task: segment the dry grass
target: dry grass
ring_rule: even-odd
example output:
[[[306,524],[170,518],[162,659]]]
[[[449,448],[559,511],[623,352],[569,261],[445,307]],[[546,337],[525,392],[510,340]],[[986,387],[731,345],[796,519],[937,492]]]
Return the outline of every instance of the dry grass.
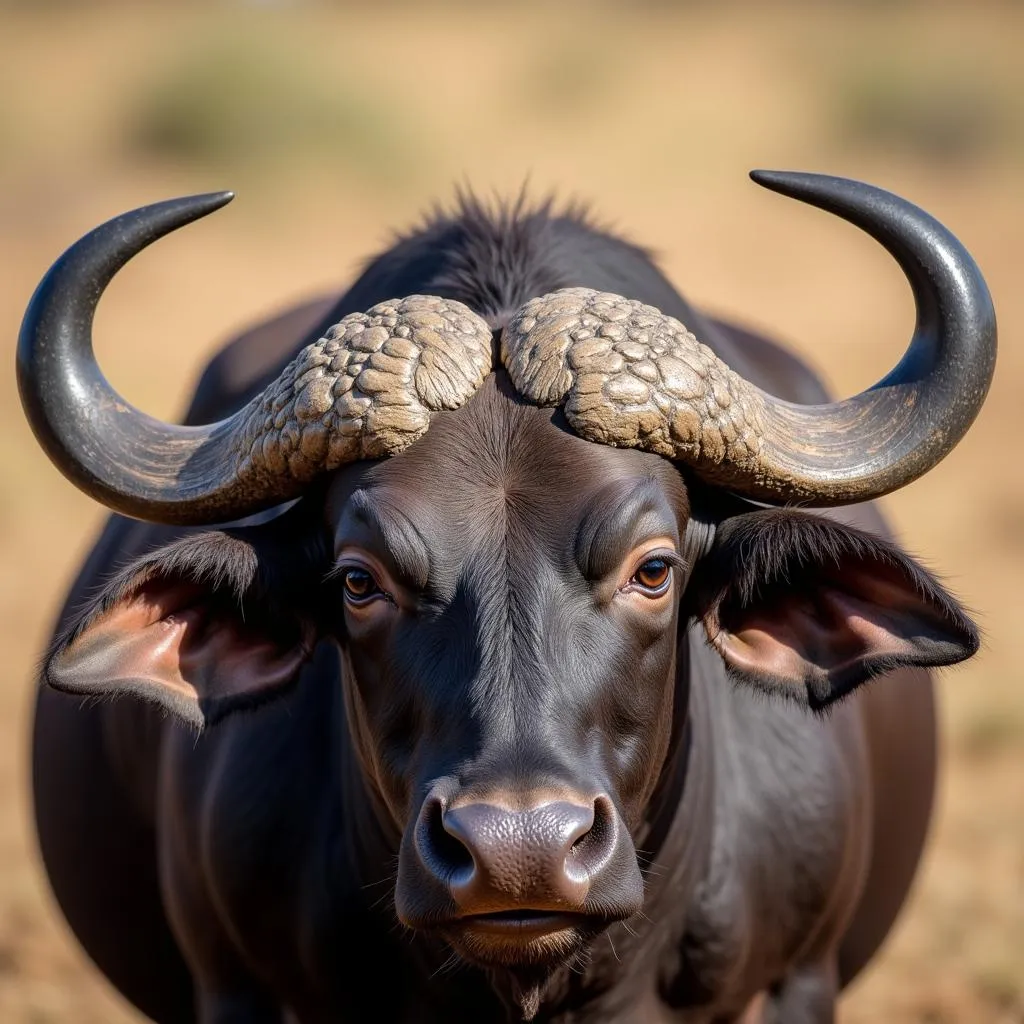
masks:
[[[845,394],[872,382],[891,366],[911,325],[910,299],[889,259],[849,228],[750,186],[743,174],[756,165],[826,169],[872,180],[914,198],[957,231],[987,272],[999,310],[1004,344],[992,397],[972,433],[939,469],[884,504],[908,546],[941,572],[978,615],[988,637],[981,656],[941,679],[945,757],[939,812],[920,882],[891,942],[842,1003],[842,1022],[1024,1022],[1024,670],[1013,644],[1020,629],[1024,531],[1024,479],[1021,468],[1024,291],[1019,284],[1024,217],[1019,96],[1024,94],[1024,12],[1019,5],[589,5],[527,6],[91,4],[0,4],[0,315],[8,350],[34,282],[64,245],[109,215],[158,197],[241,184],[240,198],[230,210],[159,245],[119,276],[98,316],[99,356],[126,396],[159,416],[179,410],[191,380],[220,337],[288,301],[344,284],[363,257],[458,181],[507,192],[524,182],[594,200],[598,213],[660,252],[671,277],[698,301],[786,337]],[[82,957],[51,902],[33,847],[25,766],[33,666],[57,600],[102,516],[47,464],[24,427],[10,372],[0,381],[0,624],[8,668],[0,699],[5,731],[0,753],[0,1019],[7,1021],[125,1021],[135,1019]],[[943,87],[911,102],[898,82],[872,116],[887,117],[895,95],[913,131],[916,102],[963,120],[935,95],[983,96],[986,144],[975,145],[968,113],[964,160],[942,158],[885,130],[865,139],[848,129],[849,68],[870,68],[896,53],[911,83],[920,67]],[[188,131],[209,112],[182,68],[228,34],[259,44],[235,59],[274,73],[279,103],[253,150],[218,132],[217,121],[253,98],[230,77],[204,79],[213,113],[198,148],[138,147],[139,125],[159,93]],[[287,112],[306,103],[323,104],[316,119],[297,109],[298,133]],[[351,157],[352,136],[386,143]],[[962,81],[971,68],[985,68],[984,86]],[[235,89],[229,104],[212,93]]]

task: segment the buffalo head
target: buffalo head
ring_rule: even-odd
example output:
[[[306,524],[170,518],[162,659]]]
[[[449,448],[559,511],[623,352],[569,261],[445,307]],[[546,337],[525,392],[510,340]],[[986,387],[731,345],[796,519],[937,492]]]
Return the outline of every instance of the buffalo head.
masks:
[[[696,619],[736,680],[820,710],[893,666],[951,664],[976,650],[975,628],[935,580],[891,544],[825,518],[750,502],[835,505],[870,499],[911,481],[939,461],[966,431],[984,399],[994,364],[995,324],[986,287],[970,257],[941,226],[907,203],[864,185],[813,176],[764,175],[761,182],[831,210],[866,229],[894,254],[914,287],[919,323],[897,369],[875,387],[845,402],[805,407],[782,402],[744,380],[670,317],[622,297],[577,288],[535,298],[494,331],[475,312],[448,298],[409,296],[346,318],[296,359],[268,390],[231,418],[208,427],[170,427],[131,409],[106,383],[92,356],[90,320],[102,289],[120,266],[151,240],[221,205],[224,196],[182,200],[127,214],[76,243],[43,281],[26,316],[18,357],[23,401],[42,445],[75,484],[115,510],[156,522],[196,526],[224,522],[299,498],[291,509],[266,523],[187,534],[122,570],[51,651],[45,678],[60,689],[93,696],[128,691],[159,702],[198,727],[269,699],[293,683],[320,642],[338,645],[352,745],[381,827],[398,853],[395,909],[406,926],[441,935],[465,958],[527,978],[570,960],[600,930],[641,910],[643,842],[671,767],[686,762],[688,681],[681,635]]]

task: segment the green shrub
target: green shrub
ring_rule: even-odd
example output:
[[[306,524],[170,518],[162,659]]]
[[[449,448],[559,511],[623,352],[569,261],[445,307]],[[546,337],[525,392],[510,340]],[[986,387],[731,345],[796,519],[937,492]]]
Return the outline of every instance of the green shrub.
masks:
[[[564,45],[543,52],[527,66],[523,86],[519,91],[519,97],[533,107],[558,114],[600,108],[600,98],[615,82],[619,71],[614,54],[595,55],[576,46]]]
[[[400,129],[394,113],[371,92],[357,89],[328,66],[318,65],[307,54],[274,45],[267,39],[221,39],[183,53],[142,90],[130,123],[129,140],[134,148],[146,154],[176,161],[221,165],[256,167],[312,158],[337,162],[348,170],[388,176],[400,165]]]
[[[901,153],[933,161],[951,162],[973,158],[1004,147],[1014,139],[1017,126],[1010,96],[984,74],[959,67],[951,60],[920,66],[905,56],[899,61],[869,60],[840,72],[835,92],[837,128],[847,143]]]

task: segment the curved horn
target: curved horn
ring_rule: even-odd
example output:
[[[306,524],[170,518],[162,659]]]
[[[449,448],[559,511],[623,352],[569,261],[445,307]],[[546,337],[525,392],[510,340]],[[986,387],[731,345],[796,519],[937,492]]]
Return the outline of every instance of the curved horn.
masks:
[[[134,255],[160,237],[225,205],[233,194],[217,193],[163,202],[122,215],[92,231],[61,256],[37,288],[23,320],[17,352],[18,383],[24,409],[39,442],[57,467],[79,488],[116,512],[154,522],[195,525],[229,521],[295,497],[315,475],[353,460],[395,454],[426,432],[433,411],[458,407],[472,396],[491,367],[491,331],[483,320],[459,302],[417,295],[347,316],[321,340],[303,350],[267,390],[230,418],[208,426],[188,427],[163,423],[132,407],[112,389],[96,363],[92,343],[92,320],[99,298],[117,271]]]
[[[922,210],[885,191],[858,182],[821,175],[758,171],[751,175],[759,184],[839,215],[872,235],[894,256],[910,282],[917,309],[916,329],[903,359],[882,381],[850,400],[804,407],[768,395],[730,369],[676,320],[638,302],[582,289],[569,289],[528,302],[511,321],[503,338],[503,359],[517,388],[530,400],[550,406],[565,402],[565,415],[578,434],[603,444],[646,449],[686,462],[703,478],[757,501],[838,505],[873,499],[909,483],[937,464],[964,435],[983,404],[994,370],[997,331],[989,290],[972,258],[951,233]]]

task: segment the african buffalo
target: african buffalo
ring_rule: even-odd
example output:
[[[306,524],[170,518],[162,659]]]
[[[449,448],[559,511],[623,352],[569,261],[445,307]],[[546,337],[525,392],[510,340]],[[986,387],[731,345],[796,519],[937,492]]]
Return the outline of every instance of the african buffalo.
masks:
[[[878,948],[906,895],[927,829],[936,764],[932,688],[924,667],[957,663],[978,649],[976,627],[939,583],[891,542],[869,501],[926,473],[959,441],[982,405],[993,371],[997,328],[987,288],[971,257],[941,225],[905,201],[863,184],[823,176],[759,172],[760,184],[830,211],[871,233],[897,260],[914,290],[918,323],[903,361],[875,388],[834,403],[807,369],[773,343],[707,318],[681,300],[644,251],[550,206],[486,209],[471,199],[394,243],[338,301],[299,309],[232,342],[205,371],[184,427],[161,423],[128,406],[105,381],[92,355],[91,320],[103,288],[124,263],[153,240],[224,205],[227,194],[163,202],[112,220],[73,245],[45,276],[25,316],[17,358],[22,401],[41,445],[73,483],[115,512],[72,590],[44,666],[35,725],[34,788],[41,850],[58,901],[86,951],[125,996],[157,1021],[737,1021],[831,1022],[838,993]]]

